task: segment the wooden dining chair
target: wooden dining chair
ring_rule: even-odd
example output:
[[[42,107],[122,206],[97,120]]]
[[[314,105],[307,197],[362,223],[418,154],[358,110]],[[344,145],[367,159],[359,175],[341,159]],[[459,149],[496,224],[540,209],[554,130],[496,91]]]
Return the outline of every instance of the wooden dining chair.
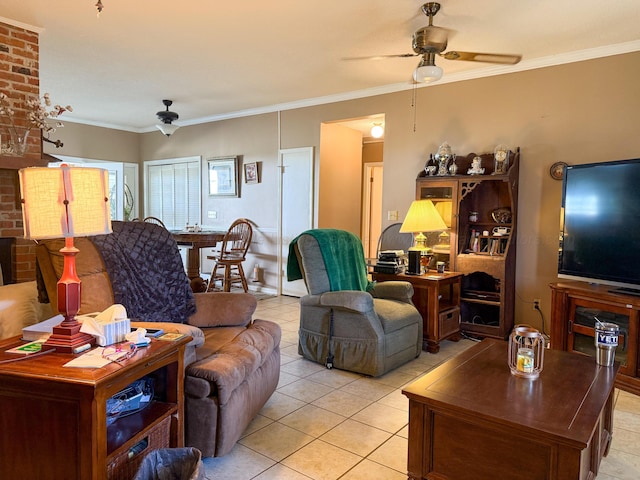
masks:
[[[155,217],[150,216],[143,219],[144,222],[153,223],[161,226],[164,228],[166,228],[165,224],[159,219]]]
[[[215,262],[207,288],[207,291],[221,291],[229,292],[233,283],[240,283],[246,293],[248,290],[248,286],[242,264],[245,260],[252,238],[252,227],[250,223],[247,219],[241,218],[233,222],[224,237],[220,251],[215,255],[206,257]],[[220,287],[216,286],[219,281],[221,283]]]

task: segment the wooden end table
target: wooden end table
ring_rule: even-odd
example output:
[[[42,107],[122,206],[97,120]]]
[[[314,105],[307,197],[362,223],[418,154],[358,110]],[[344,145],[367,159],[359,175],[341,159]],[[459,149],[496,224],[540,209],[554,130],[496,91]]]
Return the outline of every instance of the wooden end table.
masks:
[[[538,379],[532,380],[512,375],[507,364],[507,341],[486,339],[449,360],[403,390],[409,401],[408,475],[410,479],[427,479],[452,480],[470,478],[477,480],[513,479],[586,480],[596,478],[601,458],[607,454],[612,435],[614,382],[619,365],[608,367],[599,366],[592,357],[574,353],[552,350],[545,350],[544,367]]]
[[[63,367],[77,355],[53,352],[8,363],[0,363],[0,408],[3,418],[3,427],[0,431],[0,478],[35,478],[43,480],[106,480],[110,478],[126,478],[122,471],[129,469],[154,447],[184,447],[184,350],[191,337],[186,336],[176,341],[153,340],[147,348],[139,348],[133,358],[99,368]],[[153,377],[156,396],[143,411],[119,418],[107,426],[107,400],[135,381],[144,377]],[[0,362],[14,359],[18,356],[4,351],[24,343],[17,336],[0,342]]]
[[[430,353],[437,353],[440,348],[439,344],[442,340],[449,339],[457,342],[460,338],[460,298],[462,273],[452,272],[438,273],[434,271],[419,275],[411,275],[403,273],[396,274],[372,273],[372,279],[379,282],[390,281],[405,281],[411,283],[414,289],[412,300],[423,319],[423,349]]]

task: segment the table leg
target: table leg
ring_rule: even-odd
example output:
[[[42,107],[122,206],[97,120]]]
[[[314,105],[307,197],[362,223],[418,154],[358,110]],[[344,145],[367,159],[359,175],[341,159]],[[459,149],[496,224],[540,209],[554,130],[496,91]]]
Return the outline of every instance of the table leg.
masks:
[[[200,277],[200,248],[194,246],[187,249],[187,275],[190,280]]]

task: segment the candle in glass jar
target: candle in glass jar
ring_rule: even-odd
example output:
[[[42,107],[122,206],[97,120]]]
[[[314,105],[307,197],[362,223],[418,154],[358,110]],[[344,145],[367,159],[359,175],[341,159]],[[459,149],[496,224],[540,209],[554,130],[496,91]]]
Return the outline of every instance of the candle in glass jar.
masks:
[[[533,371],[534,363],[534,353],[532,349],[528,348],[519,348],[517,354],[517,369],[524,373],[530,373]]]

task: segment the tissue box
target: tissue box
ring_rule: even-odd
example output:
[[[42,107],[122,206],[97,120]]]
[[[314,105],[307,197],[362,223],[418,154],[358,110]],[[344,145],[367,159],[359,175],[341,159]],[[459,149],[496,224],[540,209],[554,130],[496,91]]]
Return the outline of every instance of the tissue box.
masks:
[[[100,337],[97,338],[97,344],[100,346],[107,346],[116,343],[122,342],[126,340],[125,336],[130,332],[130,319],[125,318],[123,319],[118,319],[111,322],[99,324],[104,328],[104,343]]]

